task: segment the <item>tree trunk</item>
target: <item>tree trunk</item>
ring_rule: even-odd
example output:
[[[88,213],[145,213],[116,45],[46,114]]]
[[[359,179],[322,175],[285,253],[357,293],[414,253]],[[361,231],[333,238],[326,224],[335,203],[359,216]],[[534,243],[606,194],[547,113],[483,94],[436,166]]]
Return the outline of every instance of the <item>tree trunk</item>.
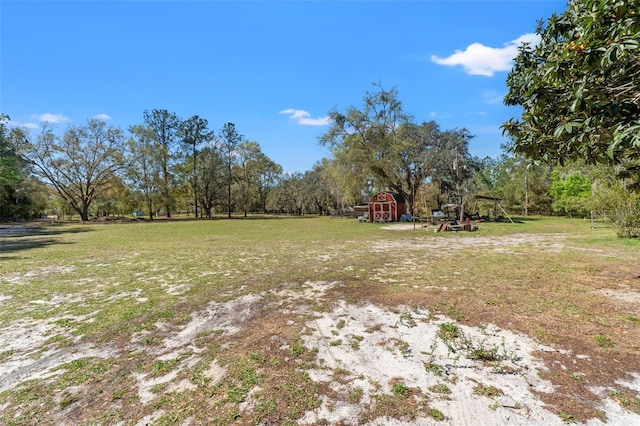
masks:
[[[228,183],[228,218],[231,218],[231,165],[229,165],[229,169],[228,174],[229,172]]]
[[[88,206],[86,205],[79,209],[78,208],[78,213],[80,214],[82,222],[86,222],[89,220],[88,211]]]
[[[194,192],[194,215],[197,220],[198,216],[198,205],[197,186],[196,177],[197,169],[196,164],[197,158],[196,143],[194,139],[193,148],[193,173],[192,184]]]
[[[150,220],[153,220],[153,213],[152,206],[152,202],[150,197],[147,197],[147,209],[148,207],[149,216]]]

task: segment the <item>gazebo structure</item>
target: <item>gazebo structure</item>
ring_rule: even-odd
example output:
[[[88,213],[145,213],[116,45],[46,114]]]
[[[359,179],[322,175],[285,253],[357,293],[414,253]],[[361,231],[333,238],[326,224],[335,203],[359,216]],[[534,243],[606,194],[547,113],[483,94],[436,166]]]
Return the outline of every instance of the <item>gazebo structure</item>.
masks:
[[[402,195],[384,191],[381,191],[371,197],[369,204],[369,221],[374,222],[395,222],[399,220],[401,215],[405,212],[406,205],[404,197]]]

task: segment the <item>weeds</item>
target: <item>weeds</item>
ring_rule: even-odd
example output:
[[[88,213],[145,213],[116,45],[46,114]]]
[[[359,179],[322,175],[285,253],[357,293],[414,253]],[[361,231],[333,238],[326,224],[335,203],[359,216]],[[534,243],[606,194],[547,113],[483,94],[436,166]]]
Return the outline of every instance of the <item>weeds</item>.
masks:
[[[398,350],[403,357],[406,358],[412,356],[412,351],[410,346],[409,343],[399,339],[393,339],[394,343],[394,345]]]
[[[424,364],[426,371],[428,371],[437,376],[441,376],[443,371],[443,369],[440,365],[433,362],[425,362]]]
[[[457,321],[463,321],[469,318],[467,318],[467,317],[458,306],[458,301],[455,301],[449,305],[445,311],[446,315],[456,320]]]
[[[576,423],[576,420],[573,415],[570,414],[563,411],[564,412],[560,412],[559,415],[560,419],[565,423],[569,424],[570,423]]]
[[[460,330],[458,326],[453,323],[444,323],[439,325],[438,336],[446,343],[452,341],[460,337]]]
[[[306,348],[305,347],[301,342],[300,340],[296,340],[291,346],[291,351],[293,356],[295,357],[299,357],[306,352]]]
[[[439,409],[433,408],[429,408],[427,412],[429,416],[438,421],[442,421],[445,420],[445,417],[443,413]]]
[[[446,395],[448,395],[452,393],[451,389],[445,384],[438,384],[430,387],[429,388],[430,391],[436,393]]]
[[[402,419],[403,422],[411,422],[417,418],[428,415],[428,406],[426,402],[427,398],[418,388],[410,387],[403,382],[401,378],[394,378],[390,380],[391,390],[391,394],[377,394],[371,395],[371,401],[361,413],[358,420],[359,424],[371,423],[382,417],[386,417],[394,419]]]
[[[473,388],[473,392],[475,395],[484,396],[491,398],[495,398],[504,394],[501,390],[493,386],[488,386],[481,384],[479,384]]]
[[[153,363],[152,368],[152,377],[157,376],[161,376],[166,374],[177,366],[178,362],[177,358],[166,360],[157,360]]]
[[[604,335],[600,334],[593,338],[594,342],[596,342],[599,346],[604,347],[609,347],[614,346],[614,343],[612,339]]]
[[[634,324],[640,325],[640,317],[636,315],[630,314],[626,314],[620,318],[624,320],[630,322]]]
[[[438,344],[438,338],[436,334],[431,344],[429,349],[430,349],[428,361],[424,362],[425,369],[433,374],[437,376],[441,376],[443,369],[440,365],[435,362],[435,356]]]
[[[261,353],[253,353],[251,354],[250,355],[250,360],[257,362],[264,363],[266,360],[266,355],[265,355]],[[302,347],[303,349],[300,353],[298,348],[298,350],[294,350],[293,345],[292,348],[292,352],[294,356],[296,356],[300,355],[305,352],[305,349],[303,345]]]
[[[261,383],[263,378],[263,374],[259,373],[252,367],[247,367],[240,370],[233,376],[229,379],[226,388],[227,401],[234,403],[244,402],[248,394],[253,387]]]
[[[5,350],[7,351],[0,352],[0,363],[3,362],[4,362],[12,357],[16,352],[15,350]]]
[[[400,323],[406,326],[411,328],[416,326],[417,324],[415,320],[410,312],[408,312],[400,314],[399,319]]]
[[[497,410],[501,405],[499,401],[495,401],[487,407],[493,411]]]
[[[462,355],[468,359],[473,360],[494,363],[494,368],[500,368],[500,364],[506,360],[516,361],[520,358],[515,354],[509,354],[506,348],[506,345],[503,339],[500,345],[493,345],[487,346],[487,337],[480,340],[475,340],[465,334],[459,326],[453,323],[449,322],[440,324],[437,334],[447,347],[449,353]]]
[[[364,339],[364,337],[363,336],[355,335],[351,335],[351,340],[350,345],[353,350],[359,350],[360,348],[360,341],[361,343]]]
[[[574,373],[571,373],[571,378],[576,381],[579,382],[585,382],[585,378],[584,374],[580,373]]]
[[[393,385],[391,390],[394,395],[408,396],[410,392],[410,388],[409,387],[402,383],[396,383],[398,384]]]
[[[632,396],[629,391],[625,390],[622,391],[613,391],[609,392],[609,396],[620,404],[624,408],[633,412],[640,415],[640,396]]]
[[[73,340],[69,338],[65,337],[61,335],[56,335],[51,337],[44,342],[44,345],[50,346],[54,346],[58,348],[62,348],[71,346],[73,344]]]
[[[364,392],[364,390],[360,387],[356,387],[349,392],[348,397],[348,401],[352,404],[356,404],[360,402],[363,396]]]
[[[499,353],[499,348],[495,346],[488,349],[484,348],[484,345],[479,347],[470,349],[467,355],[468,358],[472,360],[489,361],[497,361],[503,359]]]
[[[74,403],[80,400],[79,396],[70,394],[67,392],[65,392],[59,404],[60,409],[64,409]]]

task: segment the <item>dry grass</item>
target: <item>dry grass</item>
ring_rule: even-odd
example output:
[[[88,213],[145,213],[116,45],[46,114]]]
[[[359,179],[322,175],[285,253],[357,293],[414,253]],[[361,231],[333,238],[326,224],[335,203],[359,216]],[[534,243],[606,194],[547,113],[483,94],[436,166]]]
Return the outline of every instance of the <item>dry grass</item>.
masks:
[[[311,379],[307,371],[320,366],[316,348],[305,346],[306,324],[342,301],[354,306],[370,303],[393,310],[402,305],[445,317],[460,325],[479,327],[489,324],[526,335],[559,351],[538,353],[548,367],[540,376],[556,385],[556,392],[538,395],[560,419],[583,421],[593,418],[605,420],[598,388],[627,410],[638,412],[639,393],[619,384],[632,382],[640,364],[640,272],[637,261],[638,241],[616,240],[613,229],[591,229],[588,222],[562,219],[537,219],[518,224],[482,224],[479,233],[437,234],[425,229],[388,231],[381,226],[327,218],[302,218],[78,225],[66,224],[3,230],[0,258],[0,337],[5,343],[0,351],[0,370],[5,388],[0,394],[1,424],[109,424],[145,422],[167,424],[294,424],[329,399],[341,398],[363,404],[359,421],[372,421],[381,416],[410,419],[422,416],[443,420],[449,415],[431,406],[428,398],[445,393],[393,383],[397,392],[379,392],[369,400],[357,387],[345,392]],[[341,335],[350,318],[337,319],[326,342],[339,341],[357,351],[367,334],[381,330],[374,322],[361,334]],[[333,383],[347,383],[354,378],[343,370],[333,372]],[[416,326],[413,318],[398,310],[398,325]],[[498,395],[501,391],[482,384],[478,397]]]

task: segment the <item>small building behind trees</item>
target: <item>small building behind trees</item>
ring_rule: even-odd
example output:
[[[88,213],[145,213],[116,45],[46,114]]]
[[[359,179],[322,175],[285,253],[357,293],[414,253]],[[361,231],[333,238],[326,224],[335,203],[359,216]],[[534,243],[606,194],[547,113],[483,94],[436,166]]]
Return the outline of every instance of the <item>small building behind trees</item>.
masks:
[[[370,198],[369,205],[369,221],[374,222],[394,222],[399,221],[402,214],[406,212],[406,203],[404,198],[402,195],[385,191],[382,191],[375,194]]]

